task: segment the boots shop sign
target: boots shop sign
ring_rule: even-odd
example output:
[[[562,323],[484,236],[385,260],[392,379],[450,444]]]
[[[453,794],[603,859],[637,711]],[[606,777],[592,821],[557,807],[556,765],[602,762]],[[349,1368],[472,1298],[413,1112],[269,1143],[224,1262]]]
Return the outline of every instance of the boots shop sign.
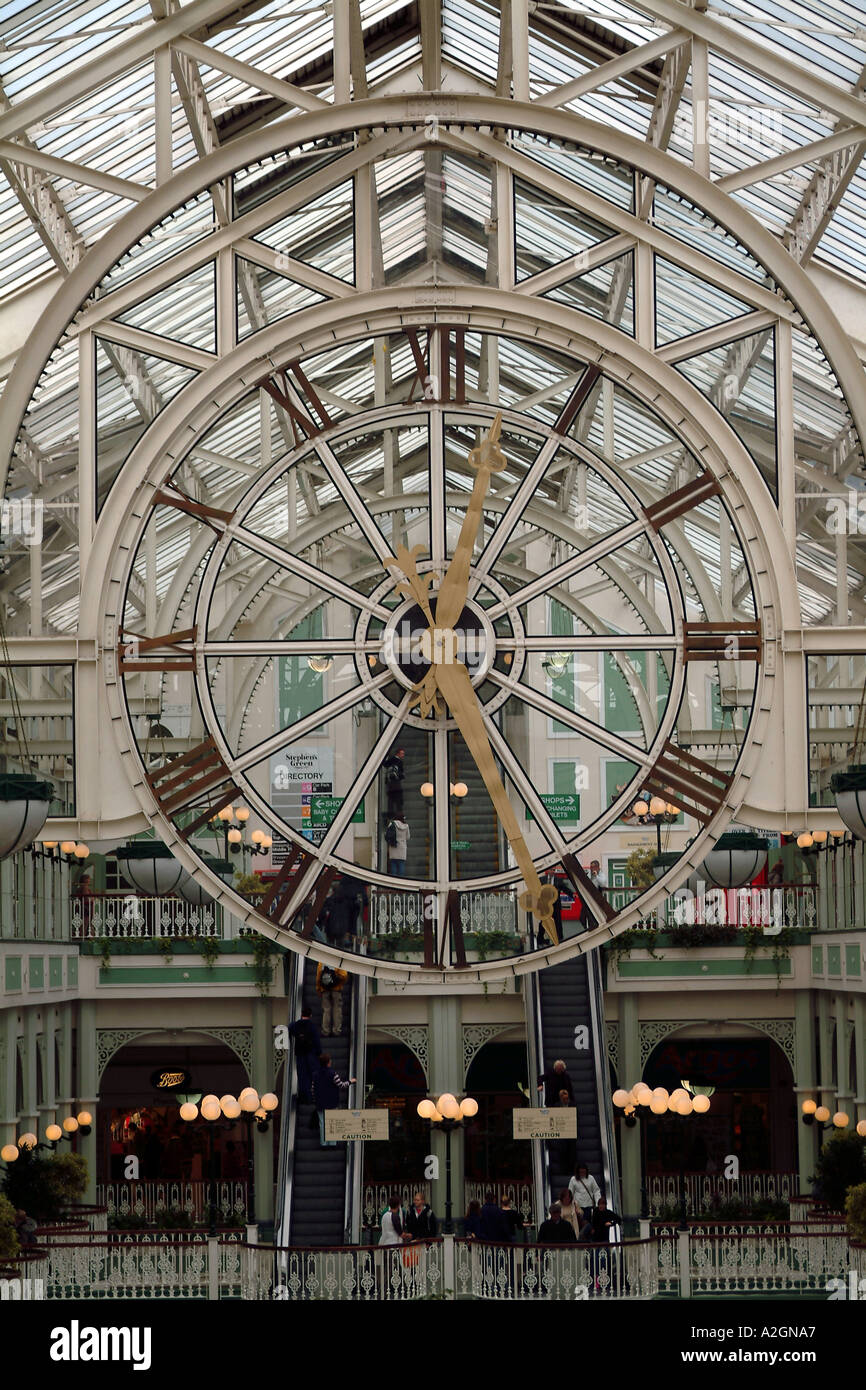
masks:
[[[151,1073],[150,1082],[153,1089],[164,1091],[182,1091],[187,1089],[191,1080],[190,1074],[187,1070],[166,1068],[156,1070]]]

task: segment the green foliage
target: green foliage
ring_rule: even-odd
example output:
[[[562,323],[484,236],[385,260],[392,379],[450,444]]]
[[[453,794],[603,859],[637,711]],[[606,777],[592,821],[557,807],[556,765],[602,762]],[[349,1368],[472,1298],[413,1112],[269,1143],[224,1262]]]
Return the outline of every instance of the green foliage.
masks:
[[[237,892],[246,898],[253,900],[264,895],[268,890],[268,886],[257,872],[247,873],[236,870],[234,878],[234,886]]]
[[[111,956],[112,944],[111,939],[107,937],[102,937],[98,943],[100,950],[100,959],[102,968],[108,971],[111,967]]]
[[[278,953],[278,949],[270,939],[258,933],[252,933],[247,939],[252,951],[254,959],[254,975],[259,993],[264,997],[269,994],[271,986],[273,969],[272,964],[274,958]]]
[[[166,964],[171,964],[173,960],[173,947],[174,943],[172,937],[161,936],[155,939]]]
[[[0,1260],[17,1256],[20,1250],[20,1246],[15,1224],[15,1206],[5,1197],[0,1194]]]
[[[188,939],[202,956],[207,969],[212,971],[220,954],[220,940],[215,936],[196,936]]]
[[[639,928],[631,928],[619,934],[610,945],[606,946],[605,950],[609,958],[617,961],[623,956],[628,957],[633,949],[645,949],[653,959],[662,959],[655,948],[659,933],[655,926]]]
[[[737,938],[737,925],[717,923],[697,923],[673,925],[666,930],[672,945],[689,948],[710,945],[720,945],[733,944]]]
[[[49,1158],[23,1150],[18,1159],[7,1171],[4,1187],[4,1192],[15,1208],[25,1210],[29,1216],[40,1222],[49,1222],[58,1219],[65,1209],[85,1194],[87,1186],[87,1164],[83,1156],[76,1154],[55,1154]]]
[[[861,1183],[848,1189],[845,1202],[845,1210],[850,1238],[859,1242],[866,1242],[866,1183]]]
[[[520,938],[512,933],[501,930],[474,934],[474,946],[479,960],[484,961],[491,957],[508,956],[520,953],[521,943]]]
[[[843,1211],[846,1206],[846,1197],[849,1190],[866,1182],[866,1142],[853,1131],[840,1130],[834,1133],[823,1145],[816,1164],[815,1178],[819,1186],[820,1198],[832,1211]]]
[[[655,876],[653,870],[653,862],[656,856],[655,851],[650,849],[635,849],[628,857],[626,861],[626,871],[630,882],[633,887],[643,890],[652,887],[655,882]]]
[[[745,942],[745,959],[748,970],[758,950],[768,950],[776,968],[777,986],[781,985],[781,963],[790,958],[790,950],[793,939],[793,930],[786,926],[775,936],[767,936],[760,926],[748,925],[743,927],[743,934]]]

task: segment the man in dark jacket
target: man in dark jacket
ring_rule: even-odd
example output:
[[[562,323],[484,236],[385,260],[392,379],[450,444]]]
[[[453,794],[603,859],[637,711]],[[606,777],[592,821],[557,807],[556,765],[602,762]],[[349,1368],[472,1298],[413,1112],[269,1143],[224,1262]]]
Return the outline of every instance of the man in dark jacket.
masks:
[[[609,1242],[611,1230],[616,1229],[616,1239],[619,1239],[620,1217],[612,1210],[608,1209],[605,1196],[600,1196],[592,1217],[592,1242]]]
[[[337,1147],[336,1142],[325,1140],[325,1110],[338,1109],[340,1102],[340,1093],[356,1082],[356,1078],[351,1077],[347,1080],[341,1079],[332,1066],[330,1054],[322,1053],[319,1057],[319,1069],[313,1078],[313,1094],[319,1122],[321,1147]]]
[[[556,1202],[549,1207],[549,1219],[543,1222],[538,1232],[538,1243],[543,1244],[568,1243],[577,1243],[574,1229],[570,1223],[562,1220],[560,1203]]]
[[[312,1010],[308,1007],[303,1007],[301,1013],[301,1017],[289,1025],[289,1033],[294,1040],[294,1050],[297,1067],[299,1100],[312,1102],[313,1094],[313,1077],[318,1065],[317,1060],[322,1048],[319,1032],[312,1018]]]
[[[499,1243],[511,1243],[511,1227],[498,1203],[493,1192],[487,1192],[480,1216],[480,1236],[482,1240],[493,1241]]]
[[[559,1093],[564,1088],[568,1093],[571,1105],[575,1104],[572,1080],[567,1071],[565,1062],[558,1058],[554,1063],[553,1068],[541,1074],[538,1078],[538,1089],[544,1092],[543,1104],[548,1107],[553,1107],[558,1103]]]
[[[416,1192],[406,1218],[406,1229],[411,1235],[413,1239],[432,1238],[437,1235],[437,1222],[431,1207],[426,1202],[423,1193]]]

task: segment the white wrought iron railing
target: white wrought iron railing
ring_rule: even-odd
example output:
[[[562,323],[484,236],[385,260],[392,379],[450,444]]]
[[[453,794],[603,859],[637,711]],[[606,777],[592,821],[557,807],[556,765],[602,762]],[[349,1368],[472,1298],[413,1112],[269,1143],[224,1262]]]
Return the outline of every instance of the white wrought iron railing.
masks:
[[[346,1247],[313,1249],[248,1246],[244,1248],[244,1274],[242,1284],[242,1297],[249,1300],[399,1302],[442,1296],[445,1292],[443,1250],[443,1241],[439,1239],[398,1246]]]
[[[478,1201],[483,1204],[488,1193],[493,1193],[496,1204],[500,1206],[504,1197],[509,1198],[513,1208],[521,1213],[524,1222],[531,1223],[533,1219],[533,1187],[530,1181],[521,1182],[510,1180],[495,1182],[473,1182],[466,1180],[464,1184],[464,1210],[468,1210],[470,1202]]]
[[[162,1212],[183,1211],[195,1221],[205,1221],[209,1212],[211,1185],[210,1181],[197,1181],[145,1179],[139,1181],[111,1182],[96,1185],[97,1202],[105,1207],[108,1218],[137,1218],[153,1223]],[[215,1183],[215,1197],[219,1221],[244,1220],[247,1210],[247,1182],[238,1180],[221,1180]]]
[[[90,898],[73,900],[71,919],[71,937],[75,939],[96,938],[125,939],[141,939],[197,937],[210,936],[222,938],[224,934],[223,908],[214,903],[196,906],[174,897],[142,897],[118,894],[95,894]]]
[[[396,891],[373,888],[371,894],[369,928],[371,937],[408,934],[422,936],[424,927],[424,895],[416,890]],[[460,917],[464,933],[495,933],[518,934],[519,922],[516,893],[509,891],[480,890],[476,892],[469,891],[460,893]]]
[[[846,1277],[851,1261],[847,1233],[832,1234],[824,1232],[796,1233],[780,1229],[771,1233],[714,1235],[689,1234],[689,1281],[691,1295],[717,1293],[826,1292],[830,1278]]]
[[[658,1266],[655,1243],[651,1240],[628,1241],[615,1244],[583,1245],[496,1245],[478,1240],[457,1240],[455,1244],[455,1288],[457,1297],[471,1297],[488,1301],[513,1300],[530,1301],[606,1299],[643,1300],[652,1298],[658,1290]]]
[[[818,890],[815,884],[782,884],[722,891],[707,883],[705,890],[691,900],[681,901],[674,897],[667,898],[660,907],[647,913],[638,926],[662,931],[695,926],[700,928],[726,926],[742,929],[756,927],[768,929],[768,941],[772,942],[775,929],[818,930]],[[606,892],[609,902],[616,912],[626,910],[643,890],[619,886]]]
[[[403,1209],[407,1210],[411,1204],[415,1193],[420,1191],[424,1196],[425,1202],[429,1203],[431,1195],[431,1182],[423,1180],[419,1182],[411,1183],[397,1181],[393,1182],[365,1183],[363,1191],[363,1204],[362,1209],[363,1225],[368,1228],[379,1228],[381,1214],[388,1209],[391,1199],[397,1196]]]
[[[648,1175],[645,1180],[646,1199],[649,1216],[654,1219],[671,1212],[664,1209],[679,1208],[681,1199],[680,1185],[682,1180],[687,1213],[696,1216],[720,1214],[713,1211],[722,1203],[740,1200],[747,1206],[758,1201],[774,1200],[791,1202],[797,1196],[800,1179],[798,1173],[788,1172],[757,1171],[740,1173],[738,1179],[726,1178],[720,1174],[685,1173],[682,1178],[677,1174]]]

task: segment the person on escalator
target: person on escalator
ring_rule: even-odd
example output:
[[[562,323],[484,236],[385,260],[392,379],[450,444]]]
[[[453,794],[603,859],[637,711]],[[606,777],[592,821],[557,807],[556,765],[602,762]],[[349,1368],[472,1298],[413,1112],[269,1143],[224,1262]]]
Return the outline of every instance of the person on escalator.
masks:
[[[337,1147],[334,1141],[327,1142],[325,1138],[325,1111],[339,1108],[341,1092],[356,1082],[356,1078],[351,1077],[347,1080],[342,1080],[331,1065],[331,1056],[323,1052],[319,1057],[319,1069],[313,1079],[313,1088],[314,1102],[318,1115],[321,1147]]]
[[[289,1025],[289,1034],[293,1038],[298,1080],[298,1096],[301,1101],[312,1101],[314,1072],[317,1065],[316,1060],[322,1050],[319,1032],[312,1018],[312,1010],[307,1006],[302,1009],[300,1018]]]
[[[568,1185],[576,1204],[580,1206],[586,1213],[593,1212],[597,1205],[601,1196],[601,1190],[595,1178],[590,1174],[586,1165],[578,1165],[576,1175],[571,1177]]]
[[[322,1036],[336,1036],[342,1032],[342,991],[349,977],[347,972],[332,966],[318,963],[316,979],[316,989],[322,1001]]]
[[[566,1063],[561,1059],[557,1059],[553,1064],[553,1068],[541,1074],[538,1078],[538,1090],[544,1092],[543,1105],[551,1107],[559,1103],[559,1091],[565,1089],[568,1093],[571,1105],[575,1105],[573,1085],[566,1067]]]
[[[408,843],[411,836],[410,828],[400,813],[388,821],[385,832],[388,858],[388,871],[390,875],[405,877],[408,848]]]

